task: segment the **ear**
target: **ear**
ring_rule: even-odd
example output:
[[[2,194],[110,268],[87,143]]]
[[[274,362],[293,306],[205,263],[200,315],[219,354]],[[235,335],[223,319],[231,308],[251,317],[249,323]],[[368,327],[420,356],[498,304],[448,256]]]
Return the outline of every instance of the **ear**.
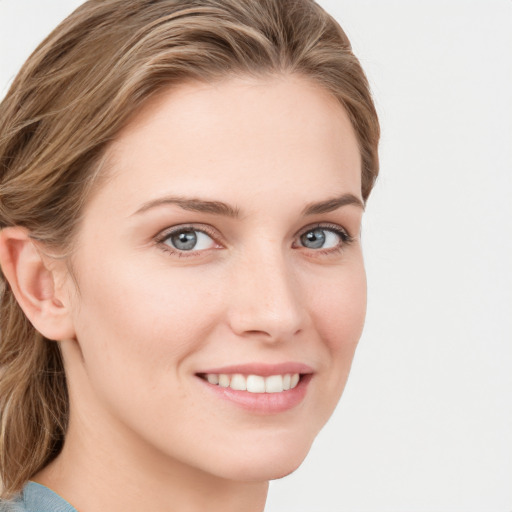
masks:
[[[63,299],[65,290],[56,290],[55,282],[65,282],[61,279],[56,280],[56,272],[66,272],[64,263],[58,262],[50,268],[49,257],[45,257],[30,237],[28,232],[25,228],[17,227],[8,227],[0,231],[0,265],[4,274],[17,301],[32,325],[44,336],[49,339],[58,341],[74,339],[75,335],[70,308],[68,299]]]

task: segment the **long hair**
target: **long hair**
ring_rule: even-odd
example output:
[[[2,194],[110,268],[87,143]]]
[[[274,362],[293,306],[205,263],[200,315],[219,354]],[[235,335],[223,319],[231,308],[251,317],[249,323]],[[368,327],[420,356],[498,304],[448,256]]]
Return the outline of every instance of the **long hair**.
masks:
[[[378,154],[379,124],[365,74],[352,52],[349,40],[337,22],[312,0],[88,0],[55,29],[32,54],[15,79],[0,107],[0,229],[9,226],[24,226],[41,244],[64,253],[71,248],[84,203],[101,175],[101,160],[107,146],[135,112],[156,92],[189,81],[213,82],[231,75],[297,74],[317,83],[333,94],[346,109],[357,137],[362,158],[362,197],[367,200],[378,173]],[[63,445],[69,416],[69,406],[64,369],[58,342],[46,339],[33,328],[18,305],[8,284],[2,274],[0,285],[0,476],[5,499],[19,491],[29,479],[57,456]]]

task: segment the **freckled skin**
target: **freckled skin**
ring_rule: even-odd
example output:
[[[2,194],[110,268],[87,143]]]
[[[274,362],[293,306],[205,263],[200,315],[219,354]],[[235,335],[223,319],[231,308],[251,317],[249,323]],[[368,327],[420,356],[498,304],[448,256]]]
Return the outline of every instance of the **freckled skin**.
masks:
[[[286,475],[298,467],[340,398],[363,326],[366,301],[366,282],[359,237],[362,209],[352,204],[324,214],[303,216],[304,205],[349,193],[361,198],[361,161],[354,132],[342,107],[326,91],[302,78],[290,76],[259,79],[228,79],[215,85],[187,84],[152,99],[125,128],[110,149],[111,176],[87,204],[72,262],[80,290],[77,295],[72,278],[64,280],[76,337],[62,343],[70,390],[71,422],[64,451],[38,479],[76,497],[75,503],[94,510],[94,498],[108,505],[113,485],[126,489],[126,498],[170,499],[199,482],[214,495],[228,485],[266,491],[266,481]],[[301,405],[276,415],[255,414],[208,394],[196,374],[207,368],[255,362],[278,363],[290,361],[308,364],[315,372]],[[239,218],[185,210],[176,205],[163,205],[135,214],[142,205],[167,195],[222,201],[240,210]],[[339,226],[355,238],[352,243],[324,251],[301,246],[300,237],[306,227],[319,225]],[[200,250],[177,253],[168,240],[158,238],[165,230],[180,225],[209,230]],[[85,483],[99,498],[80,490]]]

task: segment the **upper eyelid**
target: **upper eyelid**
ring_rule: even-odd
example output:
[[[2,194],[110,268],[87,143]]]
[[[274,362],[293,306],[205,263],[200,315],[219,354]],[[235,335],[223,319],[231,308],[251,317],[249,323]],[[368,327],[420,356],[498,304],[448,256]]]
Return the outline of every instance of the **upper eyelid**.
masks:
[[[164,240],[174,233],[189,230],[201,232],[206,234],[212,238],[216,240],[222,237],[218,231],[211,226],[204,224],[194,224],[181,224],[163,229],[154,237],[158,241],[162,241]]]
[[[295,236],[300,236],[306,233],[315,229],[322,229],[331,230],[336,232],[340,232],[346,235],[347,237],[352,238],[352,236],[348,229],[338,224],[331,223],[325,222],[318,222],[305,227],[298,231]]]

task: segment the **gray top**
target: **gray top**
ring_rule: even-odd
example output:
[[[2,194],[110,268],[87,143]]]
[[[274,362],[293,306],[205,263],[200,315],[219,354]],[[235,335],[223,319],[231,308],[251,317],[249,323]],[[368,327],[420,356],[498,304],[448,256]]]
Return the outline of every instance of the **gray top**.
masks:
[[[0,512],[77,512],[75,508],[54,492],[48,488],[40,484],[30,481],[25,486],[22,492],[18,498],[12,501],[0,501]]]

